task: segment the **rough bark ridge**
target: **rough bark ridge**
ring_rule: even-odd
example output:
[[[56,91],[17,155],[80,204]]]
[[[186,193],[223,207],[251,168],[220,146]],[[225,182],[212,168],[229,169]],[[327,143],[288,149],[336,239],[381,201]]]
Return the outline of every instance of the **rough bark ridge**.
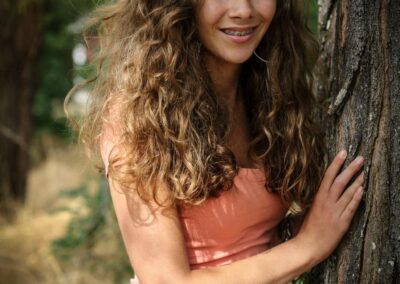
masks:
[[[365,156],[366,191],[364,201],[356,215],[351,228],[336,252],[313,273],[319,283],[400,283],[400,95],[400,26],[398,22],[400,18],[400,1],[380,0],[319,0],[320,15],[319,19],[322,50],[317,69],[317,92],[320,98],[327,102],[329,106],[323,121],[326,131],[330,159],[342,148],[348,149],[350,161],[358,155]]]
[[[40,1],[5,1],[0,4],[0,89],[0,207],[4,212],[10,201],[24,201],[25,194],[26,175],[29,163],[29,145],[31,130],[31,115],[32,103],[35,90],[35,77],[34,68],[38,52],[41,9]]]

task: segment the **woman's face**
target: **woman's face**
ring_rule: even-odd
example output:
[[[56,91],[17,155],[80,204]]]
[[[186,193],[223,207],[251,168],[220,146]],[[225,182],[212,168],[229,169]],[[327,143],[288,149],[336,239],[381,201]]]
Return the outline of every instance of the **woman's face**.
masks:
[[[259,44],[266,32],[274,16],[276,8],[276,0],[202,0],[197,9],[196,14],[196,18],[200,39],[203,44],[210,53],[217,58],[230,63],[241,64],[250,58],[252,54]]]

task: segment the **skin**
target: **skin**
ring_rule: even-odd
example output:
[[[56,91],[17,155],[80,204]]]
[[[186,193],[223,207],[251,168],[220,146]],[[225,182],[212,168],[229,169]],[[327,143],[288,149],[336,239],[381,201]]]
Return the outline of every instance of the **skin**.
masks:
[[[347,154],[343,150],[334,159],[326,171],[311,208],[308,212],[298,233],[293,239],[278,245],[267,251],[227,265],[199,270],[191,270],[188,262],[183,234],[182,234],[178,211],[175,207],[164,210],[155,204],[148,208],[137,195],[131,194],[129,203],[116,182],[109,178],[111,194],[118,221],[130,260],[141,283],[286,283],[315,266],[329,256],[337,246],[348,228],[362,198],[363,173],[359,175],[351,185],[349,181],[361,171],[364,161],[360,156],[341,172]],[[208,48],[207,65],[218,93],[224,98],[232,111],[242,109],[240,101],[236,100],[236,86],[241,64],[249,58],[267,29],[275,11],[275,1],[267,0],[237,0],[233,1],[223,0],[205,0],[196,13],[204,45]],[[246,24],[250,21],[261,24],[260,33],[253,37],[251,42],[235,46],[231,42],[225,43],[216,29],[221,26]],[[109,151],[117,144],[120,131],[118,127],[118,118],[114,116],[104,125],[101,140],[101,153],[107,169]],[[247,146],[247,124],[243,123],[232,128],[230,139],[241,141],[234,145],[233,151],[240,163],[245,165],[248,161],[244,153]],[[168,196],[169,192],[166,184],[160,184],[160,192]],[[241,121],[245,121],[244,111],[232,113]],[[115,115],[118,111],[117,103],[110,112]]]

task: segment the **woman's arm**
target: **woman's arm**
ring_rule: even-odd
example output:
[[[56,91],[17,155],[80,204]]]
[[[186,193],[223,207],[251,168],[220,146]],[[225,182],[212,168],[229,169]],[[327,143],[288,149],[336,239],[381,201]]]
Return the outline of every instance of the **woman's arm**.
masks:
[[[120,229],[129,257],[141,284],[150,283],[274,283],[287,283],[299,275],[307,271],[330,255],[348,228],[361,199],[361,192],[357,189],[364,183],[361,174],[343,194],[348,181],[360,170],[361,165],[354,162],[339,175],[337,175],[345,159],[338,155],[328,169],[322,182],[311,209],[306,216],[300,231],[296,237],[265,252],[227,265],[199,270],[191,270],[189,264],[177,209],[173,208],[163,210],[154,204],[150,208],[135,194],[129,195],[129,201],[115,183],[109,179],[112,198]],[[102,146],[103,158],[107,164],[107,147],[107,140]],[[165,186],[160,185],[162,193],[168,194],[168,190]]]

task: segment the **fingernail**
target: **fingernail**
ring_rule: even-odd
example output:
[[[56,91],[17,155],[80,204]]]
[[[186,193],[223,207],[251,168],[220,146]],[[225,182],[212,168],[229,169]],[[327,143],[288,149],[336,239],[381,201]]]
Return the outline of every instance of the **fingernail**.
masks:
[[[364,158],[362,156],[358,156],[360,157],[357,157],[355,161],[358,165],[362,165],[364,161]]]
[[[363,188],[363,187],[360,186],[357,191],[357,192],[359,195],[363,195],[363,191],[364,193]]]
[[[341,150],[339,154],[339,157],[343,159],[346,158],[347,154],[347,151],[345,150]]]

